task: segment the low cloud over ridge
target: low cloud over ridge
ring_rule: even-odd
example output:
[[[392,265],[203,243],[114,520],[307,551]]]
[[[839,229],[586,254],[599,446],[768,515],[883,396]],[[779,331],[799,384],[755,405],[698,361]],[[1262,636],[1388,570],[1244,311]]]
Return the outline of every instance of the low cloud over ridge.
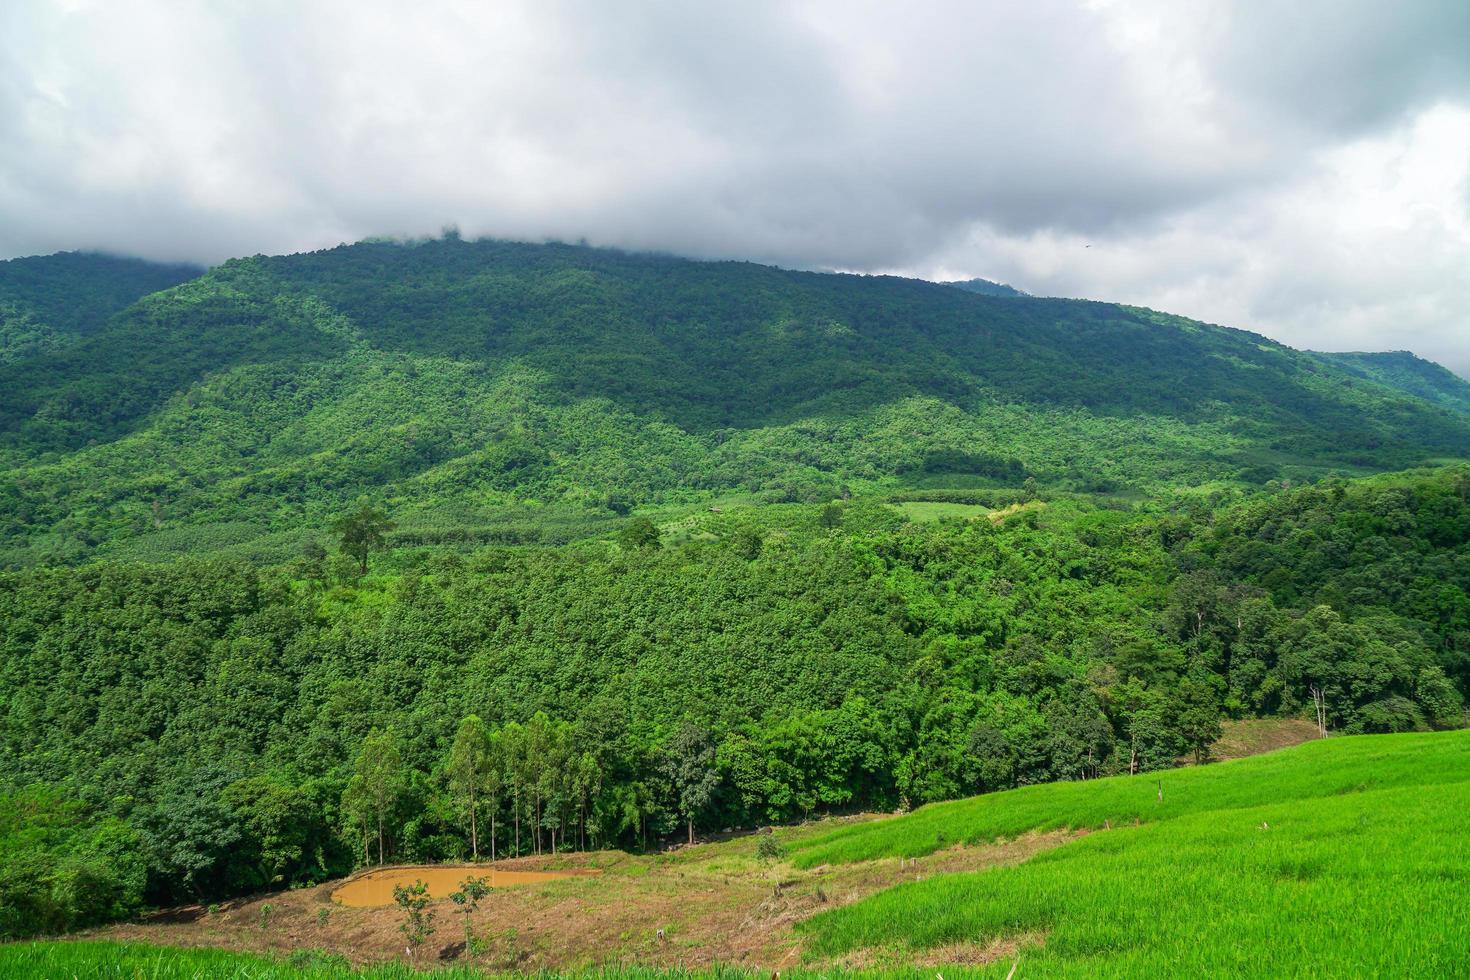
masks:
[[[1102,2],[860,4],[330,3],[307,4],[43,3],[20,0],[0,13],[0,256],[89,246],[157,258],[216,261],[232,255],[314,248],[381,233],[424,234],[454,222],[468,235],[566,239],[799,266],[1007,280],[1029,291],[1143,303],[1325,349],[1412,349],[1470,375],[1470,6],[1458,0],[1394,3],[1317,0],[1295,4]]]

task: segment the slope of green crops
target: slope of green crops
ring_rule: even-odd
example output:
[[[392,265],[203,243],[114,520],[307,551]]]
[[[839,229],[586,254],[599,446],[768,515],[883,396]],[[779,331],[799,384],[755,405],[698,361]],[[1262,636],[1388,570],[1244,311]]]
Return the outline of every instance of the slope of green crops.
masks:
[[[899,819],[853,825],[794,844],[793,860],[799,867],[897,856],[915,857],[958,842],[978,843],[1034,831],[1162,821],[1188,816],[1402,786],[1424,786],[1470,780],[1470,732],[1460,732],[1333,738],[1262,756],[1214,765],[1136,776],[1040,785],[923,807]]]
[[[1470,775],[1463,733],[1346,740],[1276,754],[1253,765],[1231,764],[1165,779],[1165,794],[1183,798],[1167,819],[1092,834],[1017,866],[931,878],[897,887],[803,923],[812,955],[827,958],[865,949],[867,957],[902,963],[920,951],[1024,936],[1045,938],[1023,947],[1018,976],[1470,976]],[[934,810],[972,819],[954,837],[986,828],[1017,828],[1046,809],[1036,792],[1020,791],[989,798],[990,821],[973,820],[976,801]],[[1057,809],[1036,826],[1086,822],[1123,798],[1114,781],[1081,788],[1101,791],[1091,807],[1069,786],[1048,787]],[[1003,976],[1014,962],[1008,956],[988,969]],[[1283,801],[1248,807],[1245,801],[1274,795]]]
[[[0,945],[0,976],[7,978],[86,978],[90,980],[310,980],[397,980],[401,978],[432,977],[436,980],[462,980],[494,976],[559,976],[551,973],[521,974],[492,973],[468,967],[437,968],[438,963],[427,963],[422,971],[401,963],[354,969],[340,958],[308,950],[283,959],[217,949],[184,949],[137,943],[51,941]],[[734,968],[718,968],[695,971],[628,966],[586,971],[569,975],[585,980],[682,980],[696,976],[704,980],[745,980],[754,974]]]

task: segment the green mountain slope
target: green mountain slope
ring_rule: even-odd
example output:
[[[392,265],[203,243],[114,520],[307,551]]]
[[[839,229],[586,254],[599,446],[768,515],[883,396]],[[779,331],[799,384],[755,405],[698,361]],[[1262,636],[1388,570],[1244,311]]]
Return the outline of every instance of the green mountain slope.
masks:
[[[1470,420],[1258,336],[1125,306],[1070,300],[987,297],[917,280],[793,272],[742,263],[708,263],[571,246],[446,239],[411,246],[369,242],[311,254],[233,260],[192,281],[148,296],[74,342],[0,365],[0,564],[72,560],[103,548],[151,557],[230,546],[282,557],[353,499],[367,494],[388,503],[402,526],[422,533],[560,526],[572,537],[634,505],[692,502],[741,493],[772,501],[815,500],[898,486],[972,486],[1034,478],[1044,485],[1101,493],[1404,467],[1429,457],[1470,455]]]
[[[204,270],[189,265],[165,265],[93,253],[70,252],[38,257],[0,261],[0,364],[28,360],[44,352],[54,350],[102,327],[111,316],[148,293],[165,289],[198,275]]]
[[[1430,402],[1470,415],[1470,382],[1437,363],[1420,358],[1407,351],[1374,353],[1353,352],[1343,353],[1315,352],[1315,356],[1356,376],[1377,382]]]

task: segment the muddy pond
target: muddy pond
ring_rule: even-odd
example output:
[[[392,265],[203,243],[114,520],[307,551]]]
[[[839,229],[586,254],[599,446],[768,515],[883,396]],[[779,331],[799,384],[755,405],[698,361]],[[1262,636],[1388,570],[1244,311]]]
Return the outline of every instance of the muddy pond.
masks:
[[[333,902],[352,907],[376,907],[394,904],[393,888],[398,885],[411,885],[416,881],[424,882],[432,899],[443,899],[458,890],[465,877],[476,876],[484,878],[493,889],[598,874],[596,869],[541,871],[493,870],[484,866],[417,866],[385,868],[367,872],[353,878],[331,892]]]

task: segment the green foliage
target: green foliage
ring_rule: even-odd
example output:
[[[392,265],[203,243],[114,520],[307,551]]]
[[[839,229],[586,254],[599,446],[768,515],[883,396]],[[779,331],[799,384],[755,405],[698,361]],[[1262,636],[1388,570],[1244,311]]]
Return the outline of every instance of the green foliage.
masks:
[[[707,731],[686,718],[678,727],[669,743],[665,746],[660,764],[660,772],[672,787],[674,798],[674,810],[687,822],[688,842],[694,844],[694,822],[710,806],[719,783],[719,773],[715,764],[715,747]]]
[[[491,806],[497,805],[502,778],[497,750],[498,745],[477,715],[469,715],[460,723],[450,747],[445,769],[449,789],[460,812],[464,814],[470,836],[473,860],[478,860],[478,826],[479,812],[488,795]]]
[[[34,784],[19,791],[0,795],[0,938],[13,939],[93,925],[133,914],[143,906],[147,863],[143,845],[136,832],[124,822],[95,812],[65,795],[56,787]]]
[[[369,505],[364,505],[357,510],[334,521],[331,527],[332,533],[338,537],[343,553],[358,561],[361,575],[367,573],[369,554],[374,550],[381,549],[385,543],[385,534],[393,530],[395,526],[382,511]]]
[[[410,952],[422,945],[435,931],[433,924],[436,913],[430,906],[432,900],[429,896],[427,886],[421,881],[416,881],[411,885],[395,885],[393,889],[394,902],[403,913],[405,919],[400,925],[400,930],[409,944]]]
[[[445,860],[609,846],[641,848],[706,828],[765,825],[854,810],[889,810],[1061,779],[1091,790],[1102,776],[1163,770],[1207,751],[1223,716],[1315,715],[1318,695],[1330,734],[1460,726],[1470,666],[1470,474],[1451,468],[1314,485],[1214,503],[1194,496],[1123,510],[1064,495],[992,518],[907,519],[888,504],[858,497],[844,503],[841,529],[821,528],[821,504],[695,508],[671,521],[661,549],[484,547],[466,555],[405,549],[380,554],[371,577],[305,574],[298,560],[276,568],[223,559],[28,570],[0,575],[0,781],[45,788],[56,804],[19,810],[7,855],[12,935],[49,931],[129,914],[147,903],[198,901],[322,880],[368,862]],[[76,867],[115,883],[88,889],[106,900],[69,905],[63,883]]]
[[[71,252],[44,256],[0,261],[0,364],[25,361],[61,349],[104,327],[110,318],[145,295],[168,288],[202,273],[202,268],[183,265],[165,265],[92,253]]]
[[[618,543],[627,550],[645,550],[658,548],[660,543],[660,535],[656,526],[647,517],[639,517],[628,522],[618,533]]]
[[[361,837],[365,859],[375,841],[377,863],[381,865],[391,851],[391,840],[397,821],[397,810],[408,791],[408,776],[399,750],[398,741],[393,732],[374,729],[363,740],[353,771],[342,794],[342,810],[348,827],[355,830]]]
[[[490,894],[492,890],[487,877],[469,876],[462,881],[459,889],[451,893],[449,897],[460,909],[464,917],[464,926],[466,949],[473,951],[476,945],[476,938],[473,928],[473,917],[481,900]]]
[[[1439,364],[1422,359],[1406,351],[1377,353],[1314,353],[1317,357],[1351,374],[1395,389],[1464,414],[1470,414],[1470,383]]]
[[[763,833],[758,836],[756,851],[757,858],[764,863],[768,863],[779,860],[785,856],[786,850],[773,833]]]

